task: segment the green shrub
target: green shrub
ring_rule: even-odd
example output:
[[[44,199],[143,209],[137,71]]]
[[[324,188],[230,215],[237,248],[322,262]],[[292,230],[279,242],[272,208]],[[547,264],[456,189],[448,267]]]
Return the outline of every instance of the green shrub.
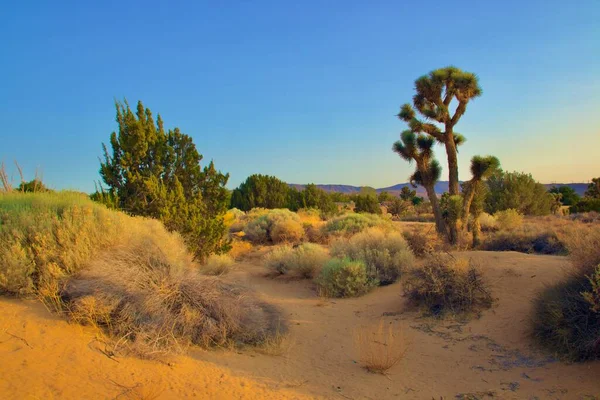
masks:
[[[386,232],[376,227],[372,227],[347,239],[342,239],[334,242],[331,248],[331,252],[333,256],[340,258],[346,257],[352,260],[358,260],[363,262],[366,266],[369,279],[380,284],[387,284],[395,282],[400,276],[403,270],[411,267],[414,263],[414,256],[407,243],[399,232]]]
[[[332,258],[322,269],[320,273],[315,280],[322,295],[329,297],[356,297],[366,293],[376,284],[368,278],[366,265],[361,261],[355,261],[348,259],[344,259]]]
[[[592,276],[574,275],[557,285],[544,289],[537,297],[534,302],[533,332],[540,344],[552,352],[566,359],[574,361],[582,361],[600,358],[600,314],[598,310],[598,286],[600,282],[600,266]]]
[[[485,211],[492,214],[507,209],[515,209],[525,215],[546,215],[550,214],[553,202],[551,194],[547,192],[546,187],[535,180],[530,174],[515,172],[501,172],[495,174],[488,178],[487,183],[489,191],[485,201]]]
[[[521,226],[523,222],[523,215],[514,209],[506,209],[508,210],[499,211],[494,214],[495,219],[499,230],[513,230]]]
[[[304,243],[296,247],[282,246],[275,249],[266,257],[266,265],[271,269],[281,274],[289,274],[304,278],[314,278],[323,266],[329,259],[327,252],[324,248],[318,245],[310,243]]]
[[[437,254],[430,257],[422,267],[413,269],[409,272],[404,286],[406,294],[412,302],[427,309],[433,315],[442,315],[448,312],[456,314],[473,312],[491,307],[492,297],[488,288],[482,279],[482,275],[470,260],[458,259],[450,255]]]
[[[325,224],[324,229],[326,233],[342,236],[350,236],[360,232],[367,228],[376,226],[384,228],[391,228],[391,222],[374,214],[365,214],[349,213],[332,219]]]
[[[278,243],[287,242],[292,243],[300,241],[304,235],[304,229],[300,219],[297,214],[286,209],[276,209],[258,213],[258,211],[254,214],[248,214],[250,220],[244,228],[245,237],[255,243]],[[257,213],[257,217],[253,218]]]

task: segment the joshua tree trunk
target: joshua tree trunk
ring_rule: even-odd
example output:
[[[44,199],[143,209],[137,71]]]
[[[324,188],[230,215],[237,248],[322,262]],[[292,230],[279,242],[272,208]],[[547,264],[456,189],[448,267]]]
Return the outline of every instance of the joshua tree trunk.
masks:
[[[476,189],[476,182],[471,181],[469,185],[468,190],[463,194],[464,198],[463,202],[462,219],[462,226],[465,230],[467,227],[471,206],[473,200],[475,195]]]
[[[434,184],[426,184],[425,187],[428,196],[434,213],[436,227],[436,231],[440,234],[446,234],[446,230],[445,226],[444,221],[441,214],[439,203],[436,193],[435,194]]]
[[[445,141],[445,147],[447,155],[449,171],[449,195],[459,195],[459,190],[458,169],[457,150],[456,145],[454,141],[454,135],[449,131],[447,138]]]
[[[473,239],[473,243],[472,247],[475,248],[479,246],[481,242],[480,237],[481,230],[480,221],[480,216],[479,214],[474,216],[471,227]]]

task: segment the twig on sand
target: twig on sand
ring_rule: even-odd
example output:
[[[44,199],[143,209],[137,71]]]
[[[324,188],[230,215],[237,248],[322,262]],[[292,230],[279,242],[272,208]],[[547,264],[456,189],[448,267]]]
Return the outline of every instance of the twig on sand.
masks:
[[[5,331],[6,334],[12,337],[20,340],[26,345],[30,348],[33,349],[33,347],[29,344],[27,340],[23,338],[16,335],[9,333],[11,332]]]

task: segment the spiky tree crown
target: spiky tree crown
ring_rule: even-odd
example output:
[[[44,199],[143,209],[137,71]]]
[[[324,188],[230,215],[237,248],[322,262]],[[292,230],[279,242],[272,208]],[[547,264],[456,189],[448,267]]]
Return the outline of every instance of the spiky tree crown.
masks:
[[[497,157],[493,156],[474,156],[471,160],[471,167],[470,167],[473,179],[477,180],[481,180],[486,178],[490,176],[494,173],[498,171],[500,167],[500,162]]]
[[[415,81],[415,87],[416,93],[413,97],[414,108],[409,104],[404,104],[397,116],[408,123],[412,130],[426,133],[434,137],[439,141],[444,142],[453,128],[457,123],[466,110],[466,106],[470,100],[481,95],[482,91],[479,85],[477,76],[472,73],[463,71],[453,66],[450,66],[432,71],[427,75],[422,76]],[[456,145],[464,143],[464,137],[456,138],[457,134],[453,134]],[[451,114],[450,105],[454,99],[458,103],[455,111]],[[444,123],[445,129],[444,132],[436,125],[430,122]],[[427,122],[419,120],[416,116],[415,108],[424,118]]]

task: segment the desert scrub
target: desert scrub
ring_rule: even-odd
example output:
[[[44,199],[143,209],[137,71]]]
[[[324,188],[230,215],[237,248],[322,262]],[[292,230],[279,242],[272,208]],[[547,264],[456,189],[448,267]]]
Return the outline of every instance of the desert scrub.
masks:
[[[118,241],[124,215],[109,211],[103,206],[92,202],[85,195],[72,192],[48,193],[13,193],[0,194],[0,292],[16,295],[32,295],[57,287],[59,280],[77,271],[98,251],[114,244]]]
[[[600,277],[600,267],[597,267],[594,273],[590,276],[574,274],[557,285],[545,288],[536,298],[534,302],[533,329],[534,336],[543,347],[562,358],[573,361],[582,361],[600,358],[600,299],[599,295]]]
[[[494,231],[498,229],[498,223],[496,217],[487,213],[484,212],[479,215],[479,219],[480,227],[483,232]]]
[[[367,274],[370,280],[385,284],[394,283],[399,277],[404,269],[412,267],[414,263],[414,256],[407,243],[399,232],[391,231],[386,232],[379,228],[373,227],[355,235],[348,239],[341,239],[333,243],[331,250],[331,254],[336,257],[341,258],[346,257],[350,259],[364,262],[367,270]]]
[[[97,326],[115,339],[115,347],[145,357],[181,350],[188,344],[207,346],[263,342],[271,334],[276,312],[257,300],[253,293],[241,287],[225,284],[217,278],[201,276],[180,235],[166,230],[159,221],[141,217],[132,217],[116,211],[112,211],[80,194],[59,192],[33,194],[13,193],[0,195],[0,291],[14,295],[39,296],[49,307],[78,322]]]
[[[406,352],[407,348],[406,344],[403,339],[401,328],[394,329],[392,325],[384,323],[382,319],[376,327],[369,326],[358,329],[355,333],[355,339],[354,343],[357,350],[360,363],[367,371],[385,375],[387,371],[399,362]]]
[[[424,257],[428,255],[433,253],[436,245],[439,239],[433,230],[430,230],[430,234],[427,233],[420,230],[415,229],[411,231],[404,231],[403,236],[415,256],[420,257]]]
[[[435,316],[442,315],[446,313],[461,314],[474,312],[491,307],[492,303],[492,297],[487,286],[483,281],[481,273],[470,260],[458,259],[450,255],[442,254],[436,254],[429,257],[422,267],[415,268],[408,272],[404,285],[404,291],[412,303],[425,308],[427,312]]]
[[[567,251],[565,244],[559,238],[557,234],[553,229],[533,224],[528,224],[515,229],[508,231],[503,230],[490,233],[484,239],[482,245],[482,250],[495,251],[514,251],[528,253],[564,255]]]
[[[273,209],[254,217],[249,213],[250,220],[244,228],[245,238],[255,243],[263,244],[268,243],[297,243],[304,237],[304,229],[300,219],[297,214],[286,209]]]
[[[321,295],[328,297],[355,297],[360,296],[368,292],[377,283],[368,278],[366,264],[362,261],[351,260],[347,258],[342,259],[336,258],[332,258],[325,265],[315,280]]]
[[[367,214],[349,213],[329,220],[324,227],[324,232],[337,236],[350,236],[360,232],[367,228],[376,226],[385,229],[391,229],[392,225],[390,221],[374,214]]]
[[[216,276],[225,274],[229,272],[233,265],[234,261],[232,257],[228,255],[224,254],[218,255],[214,254],[209,256],[204,264],[200,268],[200,272],[205,275],[211,275]]]
[[[267,267],[281,274],[288,274],[304,278],[312,278],[317,275],[320,270],[329,259],[327,251],[322,247],[316,244],[309,243],[305,243],[293,248],[286,245],[277,248],[267,255],[266,260]]]
[[[523,215],[514,209],[506,209],[508,210],[499,211],[494,214],[494,217],[496,221],[497,228],[500,230],[513,230],[521,226],[523,222]]]

